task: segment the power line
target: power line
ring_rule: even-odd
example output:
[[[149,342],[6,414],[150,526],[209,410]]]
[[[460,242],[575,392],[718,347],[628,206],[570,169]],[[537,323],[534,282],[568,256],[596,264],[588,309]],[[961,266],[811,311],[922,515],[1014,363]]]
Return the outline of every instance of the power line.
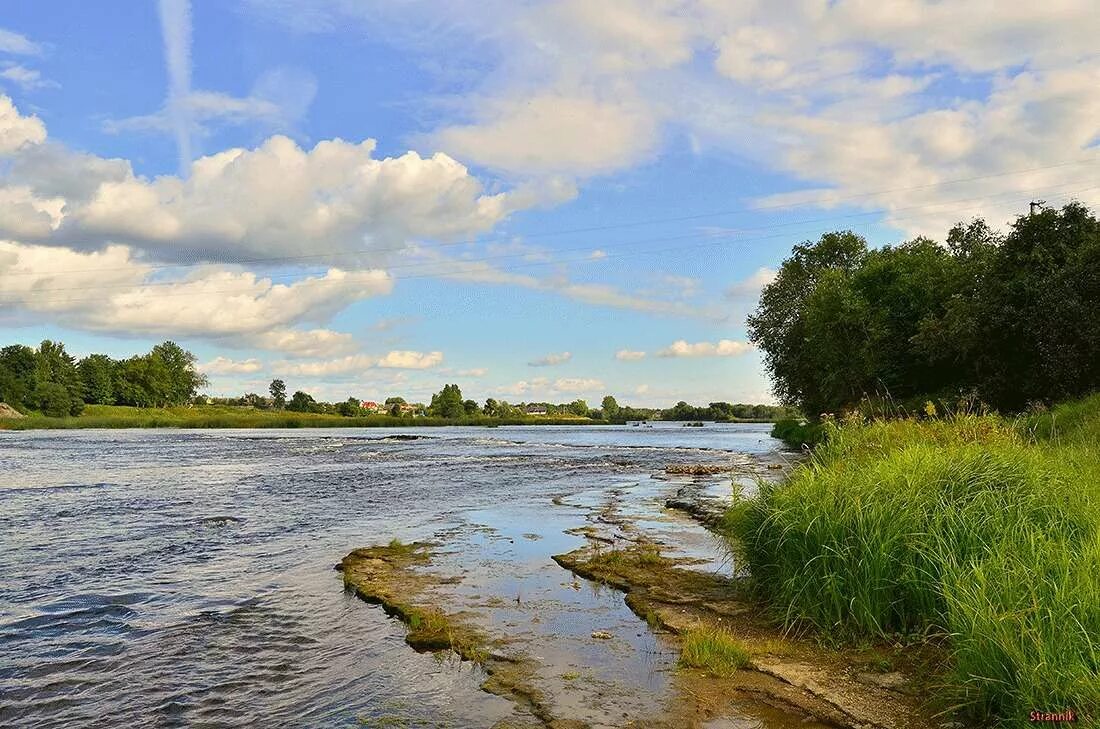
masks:
[[[485,269],[475,265],[502,258],[510,258],[527,254],[509,255],[476,259],[461,259],[438,262],[444,269],[399,277],[400,281],[428,278],[456,278],[462,275],[482,273]],[[637,255],[653,255],[663,253],[675,253],[703,248],[710,248],[735,243],[754,243],[789,236],[786,232],[749,239],[733,240],[726,239],[692,246],[679,246],[661,249],[607,254],[605,258],[625,258]],[[0,304],[19,305],[53,303],[71,304],[100,301],[102,297],[90,298],[77,298],[43,299],[34,297],[18,299],[0,299]],[[497,269],[495,273],[506,274],[518,269],[587,261],[592,260],[589,255],[582,258],[538,261],[519,264],[512,269]],[[160,298],[183,296],[206,296],[214,294],[248,294],[232,288],[218,291],[189,291],[160,294]],[[176,286],[188,283],[185,281],[123,285],[128,289],[146,289],[152,286]],[[694,239],[702,237],[713,238],[712,234],[697,234],[672,238],[651,239],[647,242]],[[1100,188],[1095,186],[1091,188],[1062,193],[1054,197],[1071,197],[1077,193]],[[951,203],[934,203],[926,205],[910,207],[912,209],[921,209],[946,205]],[[47,291],[80,289],[87,290],[107,287],[74,287],[70,289],[43,289]],[[432,266],[437,261],[409,264],[413,266]],[[318,283],[339,283],[322,279],[313,279]],[[916,216],[899,216],[898,220],[910,219]],[[635,244],[640,241],[630,241],[618,246]],[[580,250],[591,251],[591,246],[585,246]],[[475,264],[465,268],[461,268],[462,264]],[[1026,201],[1031,197],[1018,199]],[[974,199],[991,199],[989,197]]]
[[[878,215],[878,211],[861,212],[813,218],[761,226],[748,226],[729,231],[730,234],[737,233],[772,230],[866,217]],[[712,233],[692,233],[679,236],[665,236],[615,243],[589,244],[556,250],[555,253],[582,251],[589,251],[593,249],[616,248],[680,240],[690,240],[702,237],[713,237]],[[141,288],[166,288],[180,285],[179,281],[128,283],[50,287],[38,288],[32,293],[75,290],[97,290]],[[893,212],[921,210],[977,201],[991,201],[1007,197],[1016,197],[1020,193],[1014,191],[988,195],[895,208]],[[529,251],[470,259],[458,259],[459,262],[479,262],[528,257]],[[396,264],[386,267],[387,271],[416,268],[433,262],[420,261],[406,264]],[[265,277],[269,282],[297,280],[301,273],[289,273]],[[1069,182],[1047,189],[1047,193],[1058,192],[1057,188],[1078,184],[1083,181]],[[54,276],[99,272],[93,269],[82,271],[71,271],[64,273],[53,273]],[[1091,191],[1094,186],[1069,192],[1060,192],[1061,196]],[[42,275],[35,271],[13,272],[8,275]],[[892,216],[896,220],[906,219],[906,216]],[[124,271],[128,269],[120,267],[116,269],[102,269]],[[8,302],[0,298],[0,304]]]
[[[552,231],[538,231],[524,235],[524,239],[536,239],[551,236],[561,236],[670,223],[683,222],[733,215],[754,213],[764,210],[774,210],[829,205],[883,195],[937,188],[947,185],[979,181],[1097,162],[1100,157],[1094,156],[1089,158],[966,178],[959,178],[921,185],[881,190],[844,196],[822,198],[796,203],[782,203],[758,206],[751,209],[742,208],[679,216],[645,219],[602,225]],[[350,250],[288,256],[257,257],[220,262],[206,260],[148,265],[148,270],[166,270],[207,265],[236,265],[282,263],[403,251],[407,249],[407,243],[397,247]],[[425,247],[437,248],[507,241],[511,235],[438,242],[434,245]],[[125,270],[120,267],[107,267],[98,269],[78,269],[54,273],[58,275]],[[851,217],[880,214],[879,210],[857,213]],[[30,273],[19,272],[10,275],[34,275]],[[1001,194],[1016,194],[1021,191],[1007,191]],[[826,221],[832,218],[820,218],[813,222]],[[796,221],[790,224],[798,224],[812,221]],[[893,210],[912,209],[907,207]]]

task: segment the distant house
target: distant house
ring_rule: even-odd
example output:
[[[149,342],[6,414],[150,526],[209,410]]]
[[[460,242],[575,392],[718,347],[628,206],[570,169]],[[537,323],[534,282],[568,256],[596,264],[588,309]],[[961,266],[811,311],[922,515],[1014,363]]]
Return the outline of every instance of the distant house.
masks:
[[[377,402],[371,401],[361,401],[361,409],[365,410],[371,413],[375,413],[379,412],[381,408]]]
[[[547,415],[547,410],[545,406],[532,404],[533,405],[527,405],[525,409],[525,413],[529,415]]]
[[[417,407],[416,405],[407,403],[401,403],[400,406],[400,411],[402,415],[411,414],[415,414]]]

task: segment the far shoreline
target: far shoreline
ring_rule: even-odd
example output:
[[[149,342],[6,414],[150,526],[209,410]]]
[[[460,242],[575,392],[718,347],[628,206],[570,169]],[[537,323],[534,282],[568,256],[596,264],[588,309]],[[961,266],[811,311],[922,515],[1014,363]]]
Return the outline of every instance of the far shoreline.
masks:
[[[0,418],[0,431],[99,429],[103,430],[136,429],[288,429],[315,428],[429,428],[455,426],[491,428],[501,426],[602,426],[623,425],[631,421],[612,421],[582,417],[528,416],[513,418],[499,418],[480,416],[462,419],[448,419],[428,416],[416,417],[383,415],[353,416],[268,410],[239,406],[196,405],[162,408],[143,408],[119,406],[89,406],[86,412],[78,416],[50,417],[38,414],[29,414],[22,417]],[[732,419],[723,421],[705,421],[709,423],[772,423],[769,419]],[[648,421],[674,423],[691,421]]]

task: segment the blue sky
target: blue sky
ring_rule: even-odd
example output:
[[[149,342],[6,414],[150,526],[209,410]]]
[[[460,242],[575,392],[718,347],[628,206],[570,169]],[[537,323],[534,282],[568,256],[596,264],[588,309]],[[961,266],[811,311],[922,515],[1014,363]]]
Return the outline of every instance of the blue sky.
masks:
[[[324,399],[405,397],[422,400],[451,380],[475,398],[564,401],[613,394],[622,402],[663,406],[679,400],[771,401],[759,354],[746,341],[744,316],[794,242],[850,227],[878,246],[921,234],[941,239],[952,222],[981,214],[1002,225],[1034,199],[1096,201],[1094,149],[1100,124],[1100,69],[1093,46],[1100,21],[1091,3],[1062,0],[1039,9],[1012,3],[990,18],[984,2],[926,3],[919,0],[739,3],[678,0],[436,3],[335,0],[111,3],[9,2],[0,21],[0,328],[5,342],[61,338],[77,356],[98,350],[123,357],[170,337],[197,353],[215,395],[264,390],[275,375]]]

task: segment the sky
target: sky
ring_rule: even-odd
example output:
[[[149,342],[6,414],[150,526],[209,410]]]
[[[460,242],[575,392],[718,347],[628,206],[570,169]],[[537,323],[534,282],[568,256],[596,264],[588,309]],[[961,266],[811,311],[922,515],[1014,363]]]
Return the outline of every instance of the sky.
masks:
[[[477,400],[598,402],[606,393],[637,406],[667,406],[678,401],[773,402],[760,354],[747,341],[745,317],[793,245],[831,230],[852,229],[877,247],[922,235],[942,241],[952,223],[978,216],[1004,227],[1033,200],[1100,202],[1096,147],[1100,130],[1100,14],[1091,0],[925,2],[921,0],[562,0],[448,0],[147,0],[9,0],[0,14],[0,343],[61,339],[76,357],[99,351],[123,358],[170,338],[196,354],[214,396],[265,391],[274,376],[323,400],[404,398],[423,402],[449,381]]]

